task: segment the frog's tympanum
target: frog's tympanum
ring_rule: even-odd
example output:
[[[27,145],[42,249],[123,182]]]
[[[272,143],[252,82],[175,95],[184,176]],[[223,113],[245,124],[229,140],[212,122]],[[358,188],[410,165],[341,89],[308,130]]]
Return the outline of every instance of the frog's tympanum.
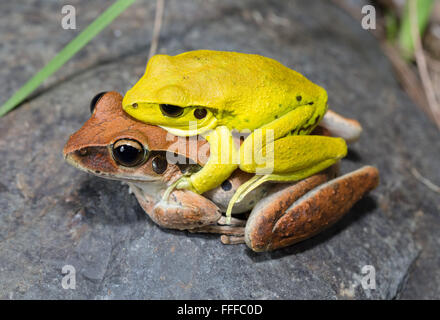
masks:
[[[182,148],[178,150],[187,150],[177,155],[189,161],[169,162],[169,149],[172,144],[187,144],[188,138],[171,135],[164,129],[137,121],[122,111],[122,96],[115,92],[109,92],[98,95],[92,102],[92,115],[82,128],[71,136],[64,149],[64,156],[69,163],[78,168],[101,177],[123,181],[128,184],[143,209],[155,222],[163,227],[190,231],[222,234],[221,239],[223,243],[246,243],[253,251],[266,251],[281,248],[313,236],[340,219],[364,194],[375,188],[378,182],[378,171],[373,167],[367,166],[337,178],[337,164],[296,182],[284,183],[264,183],[240,199],[234,207],[234,213],[250,212],[244,214],[242,219],[232,218],[230,226],[225,224],[225,218],[222,213],[239,187],[252,179],[253,175],[237,169],[219,186],[201,195],[188,190],[173,189],[167,201],[163,201],[163,195],[171,185],[189,173],[197,172],[210,161],[201,156],[199,151],[208,146],[206,140],[201,139],[191,146],[198,151]],[[329,135],[339,132],[347,141],[357,139],[360,129],[357,122],[343,118],[333,113],[327,113],[326,118],[321,124],[326,124],[326,129],[320,126],[314,130],[314,134]]]
[[[238,167],[243,171],[250,173],[257,173],[250,181],[240,187],[231,202],[227,212],[228,217],[234,203],[256,187],[266,181],[300,181],[331,166],[346,155],[347,149],[345,141],[341,138],[313,135],[309,135],[324,117],[327,110],[327,94],[325,90],[298,73],[271,59],[259,55],[205,50],[185,52],[176,56],[156,55],[149,61],[144,75],[126,94],[123,100],[123,107],[126,112],[135,118],[148,124],[157,125],[178,136],[191,136],[202,134],[209,142],[211,149],[210,159],[199,172],[180,178],[173,187],[192,190],[200,194],[218,186]],[[250,133],[238,149],[233,142],[233,131],[246,132]]]

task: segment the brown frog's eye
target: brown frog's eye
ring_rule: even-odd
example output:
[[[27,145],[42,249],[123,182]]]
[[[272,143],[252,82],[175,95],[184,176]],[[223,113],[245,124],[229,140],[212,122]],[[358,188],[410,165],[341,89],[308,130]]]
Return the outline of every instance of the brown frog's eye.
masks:
[[[148,150],[143,147],[140,143],[134,140],[128,139],[122,139],[115,142],[112,147],[112,153],[113,157],[117,162],[123,166],[128,167],[132,167],[137,166],[143,163],[148,157]]]
[[[158,174],[162,174],[166,171],[168,164],[167,160],[162,156],[156,156],[152,161],[152,167],[154,172]]]
[[[174,118],[178,117],[182,115],[184,111],[184,108],[178,106],[167,104],[160,104],[160,109],[163,115]]]
[[[90,112],[93,113],[97,104],[101,97],[107,93],[108,92],[101,92],[96,95],[95,96],[91,101],[90,106]]]

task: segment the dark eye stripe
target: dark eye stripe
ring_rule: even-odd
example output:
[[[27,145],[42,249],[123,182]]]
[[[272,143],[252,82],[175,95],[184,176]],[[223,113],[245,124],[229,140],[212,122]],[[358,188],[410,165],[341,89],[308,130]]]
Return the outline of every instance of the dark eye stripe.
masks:
[[[178,106],[169,104],[160,104],[160,109],[163,115],[174,118],[180,117],[184,112],[185,108],[183,107]],[[194,113],[193,113],[195,118],[200,120],[204,118],[208,115],[208,110],[202,107],[191,106],[186,108],[195,108]]]
[[[160,104],[160,108],[163,115],[170,117],[174,117],[172,118],[178,117],[182,115],[184,111],[184,108],[178,106],[167,104]]]

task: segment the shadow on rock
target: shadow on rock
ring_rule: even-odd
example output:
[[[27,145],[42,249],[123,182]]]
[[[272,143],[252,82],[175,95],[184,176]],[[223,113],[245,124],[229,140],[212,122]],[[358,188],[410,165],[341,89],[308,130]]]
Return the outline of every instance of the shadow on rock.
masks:
[[[348,151],[346,157],[344,159],[354,162],[359,162],[363,159],[362,158],[358,151],[355,150],[351,148],[348,148]]]
[[[143,221],[147,220],[146,215],[135,199],[135,197],[128,192],[128,186],[122,184],[116,181],[107,180],[94,176],[88,175],[78,181],[78,187],[73,189],[66,198],[70,200],[64,204],[69,209],[78,212],[83,212],[83,221],[91,225],[96,224],[112,225],[131,224],[139,221]]]

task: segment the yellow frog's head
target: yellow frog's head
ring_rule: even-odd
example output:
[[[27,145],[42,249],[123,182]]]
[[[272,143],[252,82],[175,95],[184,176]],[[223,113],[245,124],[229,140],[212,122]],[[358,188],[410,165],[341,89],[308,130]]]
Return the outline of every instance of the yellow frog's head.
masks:
[[[312,122],[325,114],[327,103],[327,95],[324,89],[313,83],[300,74],[286,67],[274,60],[260,55],[206,50],[198,50],[183,53],[175,56],[157,55],[150,59],[144,75],[126,94],[123,100],[123,108],[128,114],[145,123],[161,126],[175,135],[190,136],[203,133],[218,126],[226,126],[231,129],[241,130],[246,129],[253,130],[281,117],[295,108],[308,105],[316,106],[315,113],[307,125],[312,129]]]
[[[217,126],[220,103],[218,97],[212,94],[216,89],[206,87],[215,79],[209,79],[210,72],[199,72],[204,65],[197,57],[188,57],[183,61],[175,57],[164,55],[156,55],[150,59],[145,74],[126,94],[123,100],[123,109],[133,117],[146,123],[152,123],[162,127],[173,134],[181,136],[191,136],[203,133]],[[206,86],[198,85],[205,82]]]

